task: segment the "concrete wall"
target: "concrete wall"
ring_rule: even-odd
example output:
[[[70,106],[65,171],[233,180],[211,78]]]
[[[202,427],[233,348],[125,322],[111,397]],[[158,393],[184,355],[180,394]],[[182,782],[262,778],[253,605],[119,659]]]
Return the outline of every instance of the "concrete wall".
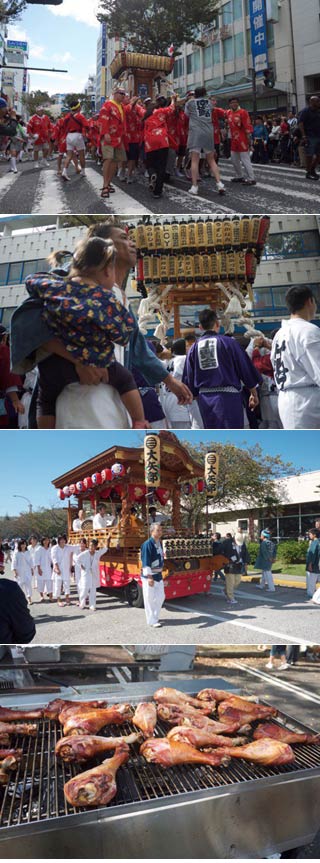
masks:
[[[300,111],[305,106],[305,96],[309,89],[305,78],[312,77],[320,78],[320,7],[319,0],[291,0],[293,33],[294,37],[296,74],[298,97],[298,107]],[[320,87],[318,87],[316,92],[320,92]]]

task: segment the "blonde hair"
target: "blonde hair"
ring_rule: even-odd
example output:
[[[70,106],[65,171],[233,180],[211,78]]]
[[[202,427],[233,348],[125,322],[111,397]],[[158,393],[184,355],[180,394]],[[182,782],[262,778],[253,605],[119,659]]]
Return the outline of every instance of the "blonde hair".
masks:
[[[114,263],[116,252],[115,247],[111,239],[103,239],[99,237],[87,237],[79,242],[73,256],[73,263],[69,275],[72,277],[78,275],[84,275],[94,270],[103,270]]]

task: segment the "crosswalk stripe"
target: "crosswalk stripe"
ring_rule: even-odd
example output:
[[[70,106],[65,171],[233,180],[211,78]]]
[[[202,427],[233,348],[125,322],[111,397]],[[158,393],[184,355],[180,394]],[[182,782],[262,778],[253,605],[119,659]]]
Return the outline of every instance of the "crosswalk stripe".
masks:
[[[166,195],[166,200],[176,203],[187,204],[189,207],[192,199],[193,205],[193,212],[197,213],[198,212],[204,213],[203,205],[205,204],[207,208],[205,213],[217,213],[221,212],[228,213],[234,213],[234,209],[231,209],[221,204],[222,195],[216,203],[200,195],[192,196],[185,190],[165,184],[164,188]]]
[[[35,195],[35,199],[32,212],[36,214],[51,214],[68,213],[70,211],[61,186],[62,181],[58,179],[53,171],[45,170],[41,172]]]
[[[13,173],[14,172],[10,172],[6,175],[4,175],[0,176],[0,187],[1,195],[2,197],[7,194],[8,191],[18,178],[18,175]]]
[[[116,192],[107,199],[101,199],[105,205],[108,212],[117,214],[146,215],[152,215],[153,211],[148,209],[141,204],[134,198],[116,186]],[[86,179],[93,188],[96,195],[100,198],[101,190],[101,176],[92,168],[89,165],[86,169]]]

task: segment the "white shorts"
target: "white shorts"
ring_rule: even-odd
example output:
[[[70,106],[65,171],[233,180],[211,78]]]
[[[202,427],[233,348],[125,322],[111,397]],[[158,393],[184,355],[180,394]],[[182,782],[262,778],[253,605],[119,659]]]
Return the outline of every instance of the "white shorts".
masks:
[[[82,134],[78,132],[74,132],[72,133],[68,133],[66,139],[66,143],[67,151],[71,151],[75,149],[80,151],[85,149],[85,144],[84,139]]]

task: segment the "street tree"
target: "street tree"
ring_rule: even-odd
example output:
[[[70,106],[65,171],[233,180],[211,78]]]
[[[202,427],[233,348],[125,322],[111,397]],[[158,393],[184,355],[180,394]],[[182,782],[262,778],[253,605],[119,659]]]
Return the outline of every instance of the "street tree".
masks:
[[[81,110],[86,114],[90,113],[92,110],[92,105],[90,96],[83,92],[79,93],[73,93],[67,94],[64,98],[64,107],[69,108],[76,104],[80,102],[81,106]]]
[[[20,18],[27,5],[26,0],[0,0],[0,22],[7,23],[12,23]]]
[[[220,0],[195,0],[191,3],[174,3],[170,0],[100,0],[98,17],[100,21],[105,21],[107,25],[107,30],[110,37],[116,36],[126,38],[134,51],[160,55],[166,54],[172,43],[176,53],[183,42],[192,43],[199,39],[199,31],[200,25],[208,26],[213,23],[214,18],[220,6]]]
[[[30,116],[34,114],[37,108],[41,106],[45,106],[45,113],[50,116],[50,105],[53,104],[53,99],[49,95],[47,91],[36,90],[22,95],[22,100],[23,104],[26,108]]]
[[[18,537],[24,538],[28,538],[33,532],[40,538],[46,534],[51,538],[67,531],[67,513],[65,509],[53,506],[52,508],[40,508],[30,513],[21,513],[17,516],[7,516],[0,518],[0,536],[4,539],[10,539]]]
[[[229,443],[223,444],[217,443],[192,445],[186,440],[184,444],[194,458],[204,465],[205,455],[208,451],[215,450],[219,455],[219,471],[217,483],[217,493],[215,498],[208,500],[218,511],[216,520],[223,521],[223,516],[219,514],[219,509],[225,511],[229,509],[236,513],[238,504],[240,510],[246,507],[249,511],[262,513],[267,511],[269,517],[273,514],[278,505],[284,502],[284,489],[278,480],[292,472],[293,465],[282,460],[280,455],[273,456],[264,453],[260,445],[239,447]],[[198,529],[205,528],[205,498],[203,493],[193,491],[190,495],[182,494],[182,509],[183,519],[187,527]]]

